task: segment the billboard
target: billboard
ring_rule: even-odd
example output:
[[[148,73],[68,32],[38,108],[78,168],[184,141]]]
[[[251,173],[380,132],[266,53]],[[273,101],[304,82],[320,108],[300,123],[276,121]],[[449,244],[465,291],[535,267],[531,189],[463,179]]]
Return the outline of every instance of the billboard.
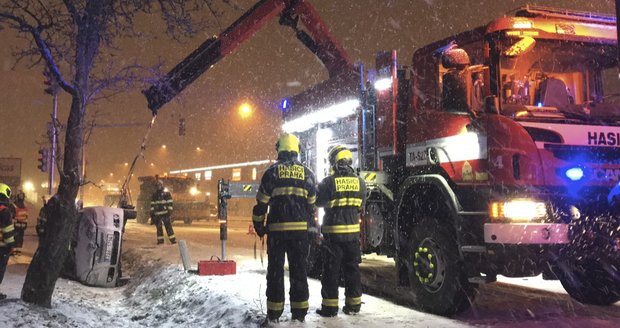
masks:
[[[4,183],[10,186],[12,190],[16,190],[20,187],[21,183],[21,158],[0,158],[0,182]]]

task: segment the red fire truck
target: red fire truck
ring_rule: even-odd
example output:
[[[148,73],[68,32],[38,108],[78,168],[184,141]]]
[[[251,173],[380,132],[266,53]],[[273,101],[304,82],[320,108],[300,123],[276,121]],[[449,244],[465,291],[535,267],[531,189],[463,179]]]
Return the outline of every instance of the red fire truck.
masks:
[[[488,24],[423,47],[415,52],[411,66],[400,66],[395,50],[378,54],[375,70],[352,65],[342,48],[334,41],[308,2],[263,0],[218,38],[210,40],[171,71],[163,81],[145,92],[154,111],[182,90],[185,86],[231,50],[226,45],[237,45],[264,24],[264,19],[280,15],[280,22],[295,29],[299,39],[322,60],[330,75],[328,80],[282,102],[285,120],[283,130],[298,134],[304,144],[302,160],[313,167],[319,179],[328,171],[325,155],[331,145],[342,144],[353,150],[360,173],[366,179],[370,193],[362,224],[363,250],[394,257],[400,285],[410,286],[421,309],[446,316],[467,309],[473,301],[479,284],[495,281],[497,275],[515,277],[540,275],[560,281],[571,296],[583,303],[607,305],[620,300],[620,91],[617,77],[618,53],[615,17],[584,12],[527,6]],[[296,26],[300,20],[309,34]]]

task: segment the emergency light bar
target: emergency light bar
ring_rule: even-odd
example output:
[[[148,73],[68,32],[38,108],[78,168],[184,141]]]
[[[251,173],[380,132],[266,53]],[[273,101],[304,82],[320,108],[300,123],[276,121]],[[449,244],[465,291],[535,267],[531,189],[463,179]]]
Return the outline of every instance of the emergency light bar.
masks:
[[[354,114],[356,109],[360,106],[359,100],[355,99],[351,99],[343,102],[308,114],[283,124],[283,130],[289,133],[306,131],[318,124],[337,120]]]

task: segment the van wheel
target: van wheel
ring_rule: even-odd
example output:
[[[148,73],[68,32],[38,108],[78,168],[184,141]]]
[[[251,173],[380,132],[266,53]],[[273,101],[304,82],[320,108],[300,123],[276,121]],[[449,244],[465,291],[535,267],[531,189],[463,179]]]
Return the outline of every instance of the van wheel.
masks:
[[[620,282],[618,279],[619,273],[615,266],[592,259],[578,261],[566,261],[559,264],[556,274],[564,288],[571,297],[580,302],[585,304],[602,305],[610,305],[620,300]]]
[[[416,304],[424,311],[445,316],[449,316],[463,311],[469,308],[475,297],[477,290],[477,285],[469,283],[463,263],[460,259],[453,225],[434,217],[424,217],[414,225],[408,238],[402,254],[408,273],[410,287],[416,296]]]

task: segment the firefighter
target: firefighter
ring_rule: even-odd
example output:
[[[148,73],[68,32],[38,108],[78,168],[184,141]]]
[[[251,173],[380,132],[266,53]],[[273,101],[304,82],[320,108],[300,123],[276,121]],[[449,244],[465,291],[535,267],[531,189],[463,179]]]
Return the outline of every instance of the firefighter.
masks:
[[[9,186],[3,183],[0,183],[0,285],[2,281],[8,264],[8,261],[11,251],[15,244],[14,231],[14,227],[11,214],[9,209],[11,192]],[[0,299],[5,299],[7,295],[0,293]]]
[[[338,291],[341,269],[344,275],[345,289],[345,304],[342,310],[346,314],[355,314],[360,311],[362,294],[359,267],[361,261],[360,240],[360,225],[359,216],[365,201],[366,189],[364,180],[357,176],[352,167],[352,152],[345,147],[336,145],[329,153],[330,173],[318,186],[317,201],[317,206],[326,208],[321,229],[323,237],[321,248],[323,262],[322,287],[321,291],[322,297],[321,309],[316,310],[318,314],[325,317],[335,317],[338,312]]]
[[[150,209],[151,218],[156,226],[157,240],[158,245],[164,243],[162,224],[165,226],[168,237],[171,244],[176,244],[176,237],[175,237],[171,222],[171,216],[173,208],[173,201],[170,193],[166,191],[161,180],[157,180],[156,187],[156,191],[152,196]]]
[[[284,308],[285,293],[284,286],[284,270],[285,254],[288,258],[290,273],[290,303],[292,320],[303,322],[308,310],[308,289],[306,263],[309,248],[308,229],[314,227],[314,204],[316,200],[316,190],[314,173],[299,162],[300,144],[299,139],[291,134],[283,134],[278,140],[276,147],[278,154],[277,162],[268,168],[263,175],[259,189],[256,196],[257,202],[253,209],[253,224],[257,235],[262,238],[268,232],[267,245],[268,262],[267,275],[267,315],[266,322],[278,322]]]
[[[28,214],[28,210],[25,204],[25,195],[22,190],[18,190],[15,197],[14,208],[15,212],[14,221],[15,234],[14,235],[16,244],[13,250],[13,254],[17,255],[21,253],[21,249],[23,245],[24,234],[27,227]]]

